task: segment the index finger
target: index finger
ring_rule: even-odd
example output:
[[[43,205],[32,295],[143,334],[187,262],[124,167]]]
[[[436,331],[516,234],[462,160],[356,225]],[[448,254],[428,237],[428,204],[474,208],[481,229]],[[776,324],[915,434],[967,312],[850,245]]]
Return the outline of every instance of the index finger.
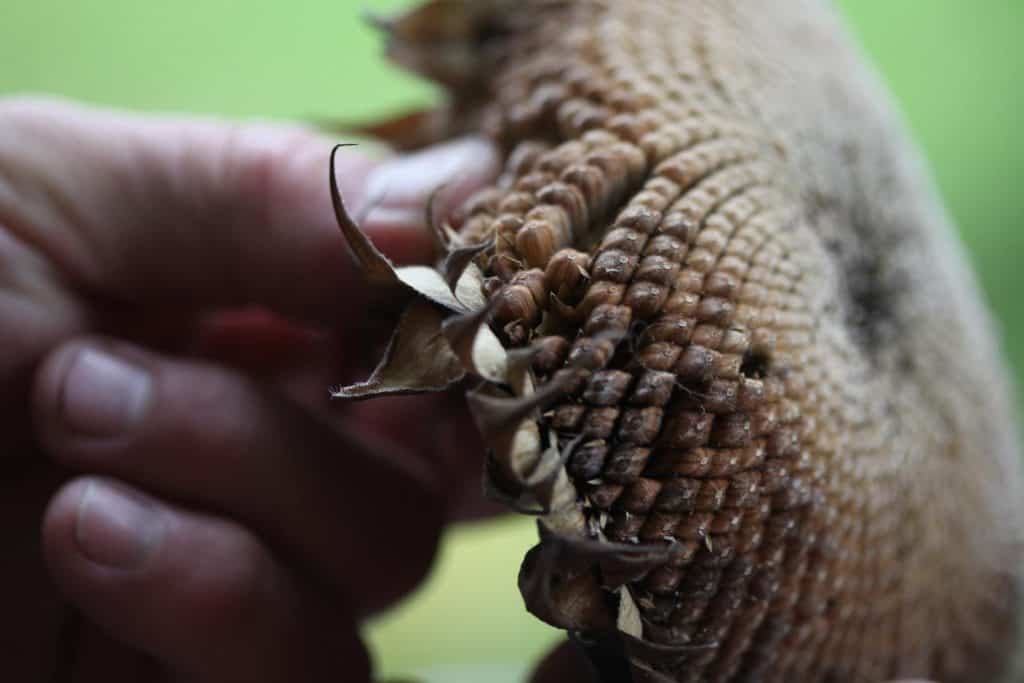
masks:
[[[173,117],[145,117],[47,101],[15,101],[0,104],[0,120],[10,133],[0,143],[0,200],[6,222],[17,226],[17,236],[56,265],[75,291],[89,292],[115,305],[190,308],[260,304],[286,315],[309,320],[335,320],[361,300],[359,274],[355,272],[335,222],[327,184],[330,141],[307,129],[275,124],[235,123]],[[430,256],[430,243],[422,226],[423,206],[432,189],[458,178],[445,198],[455,203],[496,174],[497,154],[482,141],[461,141],[413,155],[380,162],[353,150],[340,155],[337,167],[340,189],[351,207],[366,201],[372,185],[383,186],[380,207],[371,214],[365,227],[379,247],[398,261],[421,261]]]

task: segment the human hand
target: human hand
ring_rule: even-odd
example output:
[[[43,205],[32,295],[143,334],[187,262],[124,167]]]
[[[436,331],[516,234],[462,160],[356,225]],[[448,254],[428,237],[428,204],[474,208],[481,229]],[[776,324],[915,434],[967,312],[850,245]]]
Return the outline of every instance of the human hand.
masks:
[[[427,572],[439,533],[467,481],[477,486],[477,448],[453,426],[451,396],[327,407],[327,384],[357,376],[393,302],[370,300],[337,232],[326,183],[330,143],[307,131],[284,127],[128,115],[49,101],[0,101],[0,372],[0,531],[8,541],[0,592],[9,612],[0,627],[5,676],[24,681],[51,679],[58,649],[71,657],[61,664],[77,680],[300,681],[369,679],[369,662],[358,636],[358,620],[406,593]],[[442,198],[454,204],[496,172],[496,154],[482,142],[462,141],[420,156],[382,164],[357,154],[342,154],[337,169],[342,193],[353,207],[371,201],[376,187],[385,191],[365,225],[373,240],[398,262],[427,260],[431,250],[421,225],[425,195],[447,182]],[[55,588],[82,612],[82,628],[71,629]]]

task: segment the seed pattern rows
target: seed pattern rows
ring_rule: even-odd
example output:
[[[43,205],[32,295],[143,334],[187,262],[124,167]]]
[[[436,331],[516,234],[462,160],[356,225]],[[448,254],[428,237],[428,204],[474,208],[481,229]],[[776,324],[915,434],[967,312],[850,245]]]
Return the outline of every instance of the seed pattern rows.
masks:
[[[956,623],[979,602],[1002,614],[989,593],[972,587],[947,600],[940,580],[906,586],[901,562],[940,562],[913,552],[915,539],[930,532],[920,518],[904,513],[932,503],[890,463],[918,458],[900,429],[915,429],[926,453],[942,452],[945,443],[921,435],[929,413],[885,378],[876,378],[832,310],[840,298],[830,262],[793,193],[792,161],[763,118],[755,75],[775,65],[740,63],[742,50],[715,32],[722,23],[743,23],[722,4],[651,0],[629,2],[543,0],[536,12],[556,11],[557,20],[540,21],[494,61],[493,105],[484,107],[481,127],[507,151],[507,168],[495,188],[477,194],[464,206],[463,233],[469,242],[495,241],[482,258],[493,321],[505,343],[536,348],[532,367],[539,383],[559,380],[567,391],[541,418],[563,447],[575,446],[565,465],[593,529],[612,542],[664,545],[670,552],[664,565],[629,576],[604,576],[607,582],[625,581],[640,608],[646,640],[663,645],[711,645],[655,664],[676,681],[877,681],[904,671],[948,672],[951,680],[970,680],[970,666],[1003,621],[979,619],[972,637]]]

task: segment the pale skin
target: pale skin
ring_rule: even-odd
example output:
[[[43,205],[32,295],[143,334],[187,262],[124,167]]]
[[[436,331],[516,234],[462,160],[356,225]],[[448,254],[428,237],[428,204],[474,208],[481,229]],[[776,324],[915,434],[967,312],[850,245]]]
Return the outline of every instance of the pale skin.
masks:
[[[460,516],[479,513],[479,446],[453,395],[332,406],[327,388],[362,374],[392,322],[395,302],[377,300],[362,285],[334,222],[326,180],[331,140],[298,127],[131,115],[46,99],[0,99],[0,454],[5,620],[0,628],[5,676],[24,681],[50,680],[59,665],[76,682],[188,681],[197,683],[371,680],[371,663],[359,637],[360,619],[401,598],[426,575],[442,528]],[[482,140],[462,140],[409,157],[374,158],[356,149],[341,154],[336,168],[342,194],[376,244],[399,263],[427,261],[432,250],[423,225],[423,205],[430,192],[444,184],[439,210],[452,206],[498,173],[498,154]],[[563,647],[542,664],[535,681],[590,680],[579,654]]]

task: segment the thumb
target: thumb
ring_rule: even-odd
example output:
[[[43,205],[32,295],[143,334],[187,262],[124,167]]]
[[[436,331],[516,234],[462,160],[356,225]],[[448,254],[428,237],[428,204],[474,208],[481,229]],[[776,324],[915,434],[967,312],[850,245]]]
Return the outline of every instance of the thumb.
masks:
[[[331,142],[305,128],[267,123],[232,124],[195,118],[147,117],[46,100],[23,99],[0,102],[0,128],[9,133],[0,139],[0,216],[18,236],[57,266],[74,290],[89,292],[106,304],[187,307],[258,304],[304,319],[336,319],[344,310],[353,310],[353,292],[358,280],[337,229],[330,202],[327,175]],[[380,162],[353,151],[338,156],[338,185],[351,208],[367,200],[371,185],[377,186],[382,206],[367,219],[367,228],[381,248],[400,261],[424,260],[429,254],[429,243],[421,227],[426,196],[446,182],[445,200],[453,204],[493,178],[498,161],[495,151],[483,141],[463,140],[412,156]]]

